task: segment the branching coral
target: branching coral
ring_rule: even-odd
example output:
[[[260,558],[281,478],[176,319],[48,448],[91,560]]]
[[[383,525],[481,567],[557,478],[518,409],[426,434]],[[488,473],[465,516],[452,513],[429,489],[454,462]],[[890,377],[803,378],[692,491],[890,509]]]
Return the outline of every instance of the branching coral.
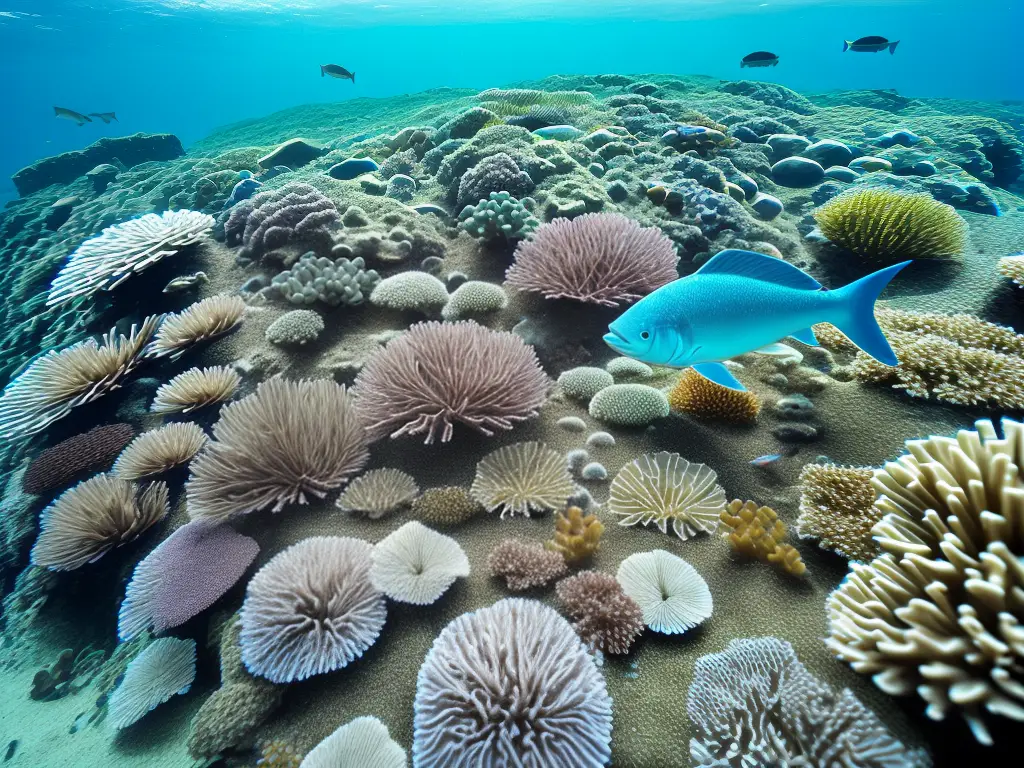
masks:
[[[547,550],[540,543],[529,543],[514,539],[505,539],[492,549],[488,557],[488,568],[492,577],[503,577],[509,589],[513,591],[522,591],[546,585],[566,574],[568,569],[564,559],[560,553]]]
[[[819,545],[850,559],[858,561],[869,561],[879,553],[877,545],[872,537],[871,529],[881,518],[881,512],[874,507],[875,493],[870,483],[873,472],[871,468],[846,467],[832,464],[808,464],[803,468],[799,479],[801,495],[796,531],[801,538],[820,539]]]
[[[786,533],[786,527],[771,508],[763,506],[759,507],[752,501],[733,500],[721,514],[722,523],[728,529],[721,535],[732,545],[733,549],[748,557],[779,565],[788,573],[798,576],[803,574],[807,569],[795,547],[782,543]]]
[[[625,654],[644,628],[643,612],[638,603],[625,593],[617,580],[612,576],[594,571],[586,571],[559,581],[556,586],[556,592],[567,613],[574,621],[573,627],[588,646],[606,653]]]
[[[853,564],[847,577],[828,599],[829,649],[856,671],[870,675],[877,686],[890,695],[919,695],[927,704],[927,715],[937,721],[958,710],[980,743],[992,744],[988,721],[997,716],[1024,723],[1024,423],[1003,418],[1001,439],[991,421],[977,421],[974,430],[961,430],[955,438],[939,437],[907,441],[907,454],[877,470],[871,482],[878,494],[876,506],[884,516],[872,529],[883,554],[868,564]]]
[[[554,538],[544,544],[548,549],[560,553],[568,564],[574,564],[585,560],[594,554],[600,547],[600,540],[604,531],[604,526],[593,513],[587,514],[578,506],[570,506],[564,513],[560,512],[556,515]]]
[[[927,194],[907,194],[884,187],[873,187],[846,192],[832,199],[816,211],[814,216],[823,234],[832,242],[861,256],[874,260],[897,261],[914,258],[959,257],[965,249],[967,225],[952,207],[937,201]]]
[[[193,345],[215,338],[231,331],[241,322],[245,309],[245,302],[239,296],[214,296],[191,305],[179,313],[168,316],[161,324],[153,341],[146,350],[148,356],[158,358],[168,356],[173,360],[178,358]]]
[[[471,491],[472,496],[490,512],[501,510],[500,516],[504,518],[505,514],[530,516],[531,510],[541,511],[561,508],[573,492],[574,486],[562,455],[540,442],[525,442],[503,447],[491,453],[479,462]]]
[[[413,477],[399,470],[387,468],[373,470],[357,477],[349,484],[336,501],[336,506],[344,511],[364,514],[370,519],[378,519],[409,505],[418,495],[419,489]]]
[[[241,377],[234,369],[227,366],[214,366],[202,369],[196,368],[190,369],[176,376],[158,388],[151,407],[151,412],[160,414],[181,413],[188,413],[199,408],[229,400],[241,383]]]
[[[686,413],[702,420],[717,421],[739,424],[749,424],[755,422],[761,408],[761,402],[753,392],[733,390],[711,381],[692,369],[685,369],[668,396],[669,405],[674,412]]]
[[[513,197],[506,191],[490,192],[487,199],[482,199],[475,205],[466,205],[459,216],[460,228],[475,237],[486,241],[502,238],[508,241],[519,240],[530,236],[541,223],[531,214],[535,203],[531,198],[517,199]]]
[[[515,262],[506,273],[506,284],[517,290],[538,293],[549,299],[561,298],[613,307],[634,301],[677,278],[676,265],[679,258],[671,241],[658,228],[645,228],[627,217],[617,214],[586,214],[572,220],[560,218],[541,226],[530,240],[521,242],[516,250]]]

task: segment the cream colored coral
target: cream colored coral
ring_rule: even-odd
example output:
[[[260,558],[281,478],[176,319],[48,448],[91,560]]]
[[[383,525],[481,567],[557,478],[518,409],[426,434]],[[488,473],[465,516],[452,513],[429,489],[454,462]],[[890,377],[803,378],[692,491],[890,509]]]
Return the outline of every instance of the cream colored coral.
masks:
[[[500,515],[503,519],[505,514],[530,516],[530,510],[553,510],[562,507],[573,492],[574,486],[562,455],[542,443],[531,441],[506,446],[491,453],[479,462],[471,491],[472,496],[490,512],[500,509]]]
[[[1010,280],[1019,287],[1024,288],[1024,254],[1018,254],[1002,258],[998,262],[997,268],[1000,274],[1004,277]]]
[[[871,533],[872,527],[881,519],[882,513],[873,506],[875,493],[871,485],[872,469],[831,464],[807,464],[799,476],[801,496],[796,531],[801,538],[818,539],[820,548],[831,550],[849,559],[860,561],[868,561],[880,553]]]

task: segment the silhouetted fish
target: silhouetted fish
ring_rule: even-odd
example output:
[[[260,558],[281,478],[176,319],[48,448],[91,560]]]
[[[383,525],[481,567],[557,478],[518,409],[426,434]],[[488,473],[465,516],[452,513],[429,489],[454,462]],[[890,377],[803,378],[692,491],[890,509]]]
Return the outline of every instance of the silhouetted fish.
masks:
[[[891,54],[893,54],[899,41],[890,42],[886,38],[879,36],[866,36],[853,41],[844,41],[843,53],[849,50],[855,52],[880,52],[888,48]]]
[[[116,117],[115,112],[109,112],[107,113],[89,113],[89,117],[96,117],[103,121],[103,123],[108,124],[112,122],[119,122]]]
[[[54,107],[54,116],[61,119],[66,119],[74,122],[80,127],[86,123],[90,123],[93,122],[90,117],[72,110],[55,106]]]
[[[756,68],[757,67],[763,67],[776,66],[779,61],[778,55],[765,51],[758,51],[745,56],[741,61],[741,68],[748,67]]]
[[[325,65],[320,65],[321,73],[322,77],[326,75],[340,79],[348,79],[355,83],[355,73],[351,72],[340,66],[332,64]]]

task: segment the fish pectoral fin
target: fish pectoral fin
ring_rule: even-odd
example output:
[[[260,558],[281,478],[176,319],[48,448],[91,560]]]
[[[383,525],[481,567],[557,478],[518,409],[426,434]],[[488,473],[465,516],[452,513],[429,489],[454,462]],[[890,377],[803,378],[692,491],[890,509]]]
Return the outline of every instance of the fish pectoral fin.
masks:
[[[700,375],[717,384],[736,391],[746,391],[744,385],[740,383],[724,364],[720,362],[711,362],[707,363],[693,364],[692,368]]]
[[[751,351],[760,354],[784,357],[793,357],[802,358],[802,354],[794,348],[780,342],[776,342]]]
[[[809,346],[820,346],[812,328],[808,327],[789,335],[793,339]]]

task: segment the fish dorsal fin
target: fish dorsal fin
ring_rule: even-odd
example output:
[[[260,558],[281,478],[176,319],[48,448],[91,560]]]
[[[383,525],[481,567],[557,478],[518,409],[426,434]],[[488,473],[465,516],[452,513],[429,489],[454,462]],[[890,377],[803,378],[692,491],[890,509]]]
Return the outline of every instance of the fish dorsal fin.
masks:
[[[696,274],[702,275],[721,274],[740,276],[772,283],[791,288],[807,290],[818,290],[823,287],[813,278],[798,268],[780,259],[755,252],[735,249],[727,249],[718,253],[701,267]]]

